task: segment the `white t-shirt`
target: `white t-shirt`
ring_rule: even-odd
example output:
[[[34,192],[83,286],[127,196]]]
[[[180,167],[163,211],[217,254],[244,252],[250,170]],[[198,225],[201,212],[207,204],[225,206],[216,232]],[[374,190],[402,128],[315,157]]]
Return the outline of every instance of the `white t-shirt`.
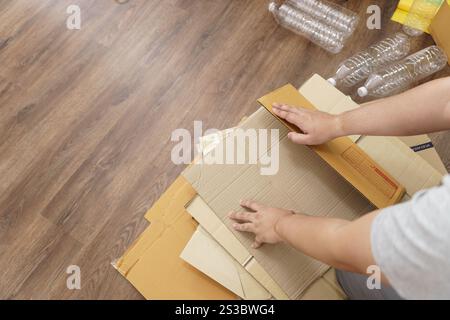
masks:
[[[372,251],[375,261],[398,294],[405,299],[450,299],[450,176],[446,176],[441,186],[436,187],[417,193],[411,200],[382,210],[372,223],[371,236]]]

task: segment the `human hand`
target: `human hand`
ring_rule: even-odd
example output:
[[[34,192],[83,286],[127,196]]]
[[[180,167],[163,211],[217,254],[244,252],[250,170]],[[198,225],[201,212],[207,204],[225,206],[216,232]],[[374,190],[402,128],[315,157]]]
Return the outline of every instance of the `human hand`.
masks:
[[[272,105],[274,114],[298,127],[303,133],[291,132],[288,134],[288,138],[293,142],[297,144],[312,145],[318,145],[343,135],[342,124],[339,116],[334,115],[316,110],[310,110],[302,108],[297,108],[282,104],[276,104],[278,103]]]
[[[244,200],[239,203],[242,207],[250,209],[255,212],[242,211],[238,212],[233,211],[228,214],[229,218],[235,221],[233,228],[238,231],[250,232],[255,234],[255,240],[251,247],[258,248],[264,243],[275,244],[283,241],[275,230],[277,222],[284,217],[294,214],[294,212],[290,210],[267,207],[257,202],[250,200]]]

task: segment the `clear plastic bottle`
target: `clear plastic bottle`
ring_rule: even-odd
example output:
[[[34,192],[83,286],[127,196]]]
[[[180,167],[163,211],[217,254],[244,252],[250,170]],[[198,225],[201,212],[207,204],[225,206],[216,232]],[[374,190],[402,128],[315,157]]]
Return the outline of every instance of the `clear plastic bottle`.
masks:
[[[343,32],[335,29],[321,22],[307,14],[294,8],[287,3],[280,5],[272,1],[269,5],[269,10],[274,16],[278,23],[282,26],[308,39],[331,53],[338,53],[344,48],[345,36]]]
[[[378,67],[385,64],[396,61],[406,56],[410,50],[410,41],[408,36],[402,33],[397,33],[394,35],[386,38],[372,45],[367,49],[356,54],[342,62],[339,66],[334,76],[327,80],[333,85],[341,84],[346,87],[350,87],[355,85],[366,79],[372,71],[373,72]]]
[[[288,0],[287,3],[309,15],[338,30],[344,32],[345,36],[350,36],[356,28],[359,21],[359,18],[357,14],[345,8],[330,2],[323,0]]]
[[[447,63],[447,57],[444,51],[437,46],[431,46],[409,56],[403,60],[387,67],[379,72],[370,75],[364,86],[358,89],[358,95],[362,97],[369,95],[375,97],[383,97],[400,92],[407,88],[416,81],[420,80],[444,68]]]

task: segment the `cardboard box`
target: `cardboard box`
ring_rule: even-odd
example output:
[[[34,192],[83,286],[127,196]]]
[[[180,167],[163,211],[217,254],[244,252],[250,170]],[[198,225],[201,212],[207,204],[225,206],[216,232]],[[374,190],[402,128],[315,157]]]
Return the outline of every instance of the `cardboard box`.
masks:
[[[446,53],[449,60],[449,66],[450,64],[450,1],[443,4],[431,23],[430,28],[430,32],[434,40],[439,47],[443,48]]]
[[[120,271],[147,299],[227,299],[236,297],[223,287],[216,284],[201,272],[216,280],[244,299],[264,298],[272,298],[284,299],[288,298],[280,287],[217,216],[202,199],[197,196],[195,190],[180,176],[147,213],[146,218],[154,222],[115,265]],[[416,155],[397,138],[351,137],[353,141],[361,142],[360,147],[386,167],[399,181],[407,186],[408,195],[421,188],[438,184],[445,169],[437,154],[426,135],[402,138],[407,145],[415,147]],[[339,113],[357,107],[355,103],[331,86],[320,76],[315,75],[300,88],[300,92],[320,110],[335,113]],[[345,295],[337,283],[334,272],[326,266],[321,272],[324,276],[314,278],[297,298],[303,299],[343,299]],[[172,265],[181,275],[176,283],[163,265]],[[161,241],[155,241],[165,228],[174,229]],[[186,212],[192,214],[206,230],[197,228],[197,223],[191,219],[186,219]],[[191,268],[178,259],[179,254],[201,271]],[[430,166],[424,163],[423,158],[442,171],[436,174]],[[208,291],[199,290],[197,285],[199,277],[208,284],[200,286]],[[172,246],[174,234],[182,235],[182,240],[175,241],[178,245]],[[200,253],[205,253],[208,246],[208,259],[204,259]],[[157,257],[165,255],[170,259],[161,261]],[[234,272],[224,272],[224,265],[228,265],[227,269]],[[204,148],[208,153],[211,148]]]
[[[303,205],[308,204],[312,206],[325,203],[335,205],[341,199],[346,199],[346,195],[342,194],[335,199],[332,195],[333,186],[342,191],[346,184],[342,182],[342,178],[332,178],[323,184],[322,189],[309,191],[302,183],[308,183],[318,177],[323,178],[320,173],[324,170],[331,169],[327,166],[316,170],[309,166],[313,163],[320,166],[321,160],[317,157],[308,160],[306,154],[311,151],[305,147],[284,145],[284,139],[280,138],[280,149],[282,168],[280,168],[282,180],[261,177],[256,169],[246,166],[208,166],[215,168],[211,171],[207,166],[193,166],[183,173],[192,183],[199,193],[204,213],[202,218],[198,218],[194,209],[188,207],[188,211],[196,217],[204,228],[239,261],[245,265],[249,261],[256,261],[276,283],[291,299],[301,297],[307,287],[329,268],[319,264],[311,266],[308,261],[295,260],[295,252],[286,253],[285,248],[273,247],[270,252],[254,252],[249,247],[251,240],[247,236],[233,231],[224,215],[228,211],[239,208],[238,203],[239,199],[249,197],[279,207],[296,208],[292,201],[299,200]],[[439,184],[442,175],[433,168],[401,141],[392,137],[361,137],[357,140],[360,148],[383,162],[400,182],[404,181],[407,186],[408,194],[407,198],[419,189]],[[286,133],[280,123],[274,123],[268,115],[259,110],[240,127],[245,128],[257,128],[259,123],[262,128],[278,128],[284,138]],[[325,80],[316,75],[310,80],[317,85],[302,86],[303,91],[312,100],[320,100],[322,96],[328,97],[328,90],[337,90],[333,88],[324,88]],[[313,213],[324,212],[334,216],[337,212],[350,212],[350,208],[335,210],[331,208],[317,210],[300,208],[295,211]],[[266,261],[271,259],[284,263],[287,255],[294,260],[286,263],[294,269],[277,269],[276,263]],[[367,201],[359,213],[368,213],[371,209]],[[288,189],[285,196],[276,189],[282,186]],[[350,197],[353,205],[362,200],[358,193],[359,200]],[[305,172],[313,172],[314,178],[305,176]],[[303,194],[295,192],[296,188],[307,191]],[[210,220],[215,220],[214,227],[208,226]],[[225,245],[230,241],[235,242],[234,247]],[[355,215],[341,218],[352,219],[360,214]],[[230,233],[234,234],[236,239],[231,240]],[[300,168],[291,169],[300,163]],[[258,275],[253,274],[257,280]]]

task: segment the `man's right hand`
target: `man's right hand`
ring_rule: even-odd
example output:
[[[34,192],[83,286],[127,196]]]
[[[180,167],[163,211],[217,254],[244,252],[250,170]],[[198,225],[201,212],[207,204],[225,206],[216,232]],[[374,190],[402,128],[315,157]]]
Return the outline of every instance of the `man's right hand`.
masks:
[[[299,128],[302,133],[292,132],[288,133],[288,138],[295,143],[307,145],[316,145],[321,144],[333,139],[344,135],[343,133],[342,122],[339,116],[334,115],[316,110],[310,110],[302,108],[297,108],[282,104],[275,103],[277,104],[273,104],[273,112],[279,117],[293,124]]]

